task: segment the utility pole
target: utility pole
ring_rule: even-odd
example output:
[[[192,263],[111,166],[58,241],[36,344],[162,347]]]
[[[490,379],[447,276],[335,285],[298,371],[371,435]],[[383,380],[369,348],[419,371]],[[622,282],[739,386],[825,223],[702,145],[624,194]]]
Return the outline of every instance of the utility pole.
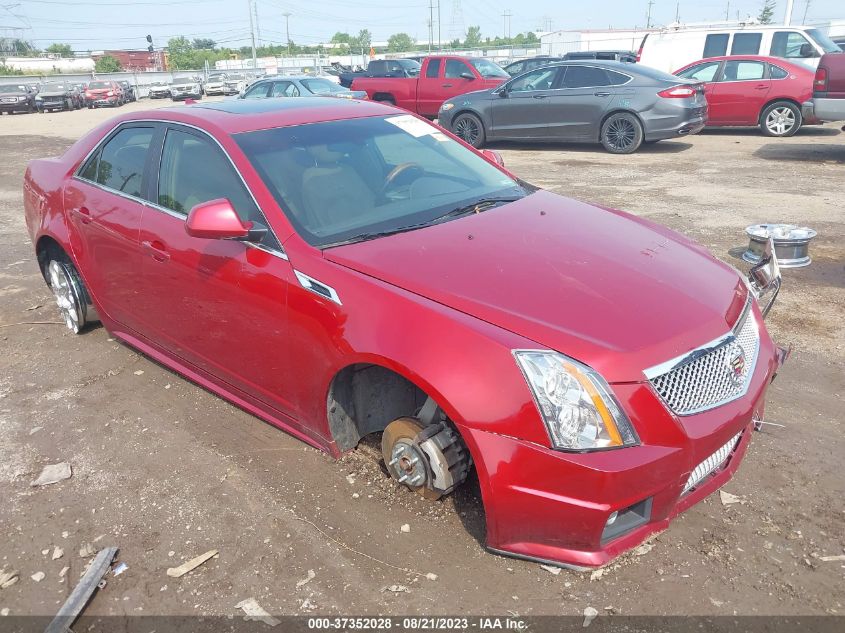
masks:
[[[289,58],[292,54],[291,47],[290,33],[289,30],[289,19],[292,14],[290,12],[286,12],[282,14],[284,15],[286,22],[286,34],[288,54]]]
[[[652,7],[654,3],[654,0],[649,0],[648,5],[647,17],[647,21],[646,28],[649,29],[651,28],[651,19]]]
[[[430,0],[429,8],[430,10],[430,16],[428,26],[429,26],[428,49],[429,54],[431,53],[433,40],[433,30],[434,26],[433,19],[434,4],[434,0]]]
[[[675,20],[676,24],[681,22],[680,21],[680,0],[677,0],[676,7],[676,11]]]
[[[506,40],[510,38],[510,19],[512,16],[511,12],[508,8],[502,15],[503,19],[503,36]]]
[[[727,22],[729,21],[730,5],[730,1],[727,2],[727,3],[725,15],[725,21]]]
[[[438,41],[438,51],[442,52],[441,26],[441,0],[437,0],[437,19]]]
[[[811,0],[806,0],[805,9],[802,20],[802,25],[806,24],[807,15],[811,4]]]
[[[787,26],[791,25],[792,16],[793,10],[794,0],[787,0],[786,7],[784,22],[784,25]]]
[[[250,20],[251,45],[252,51],[252,64],[253,72],[255,72],[257,64],[256,57],[256,45],[255,30],[252,7],[252,0],[247,0],[248,6],[248,12]]]
[[[254,2],[253,6],[253,10],[256,29],[256,37],[260,46],[260,42],[261,44],[260,24],[258,16],[258,11],[257,2]]]

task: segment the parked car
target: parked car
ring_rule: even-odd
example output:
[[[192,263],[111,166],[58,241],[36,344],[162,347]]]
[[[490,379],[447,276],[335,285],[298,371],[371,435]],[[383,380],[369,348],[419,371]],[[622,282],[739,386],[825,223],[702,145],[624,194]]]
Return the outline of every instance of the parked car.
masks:
[[[137,99],[135,88],[128,80],[122,80],[118,82],[120,85],[123,93],[123,97],[124,103],[134,102],[138,100]]]
[[[738,469],[763,408],[766,390],[786,355],[772,341],[763,322],[780,282],[776,258],[768,252],[748,280],[683,235],[634,216],[541,191],[507,173],[494,153],[478,153],[419,117],[373,102],[301,98],[278,104],[237,100],[124,115],[86,135],[59,158],[31,161],[25,174],[24,209],[35,257],[70,329],[77,333],[98,318],[116,338],[336,458],[355,447],[363,436],[380,433],[385,468],[391,477],[426,497],[451,493],[475,469],[485,511],[487,546],[493,551],[580,567],[599,566],[632,547],[726,483]]]
[[[504,66],[503,69],[511,76],[516,76],[528,71],[562,61],[562,57],[558,56],[538,56],[513,62]]]
[[[346,88],[325,78],[304,75],[302,76],[278,76],[265,78],[252,84],[239,98],[248,99],[278,97],[325,96],[343,98],[367,99],[367,93],[363,91],[353,91]]]
[[[184,77],[182,78],[174,79],[168,88],[170,96],[173,101],[183,100],[191,98],[194,99],[202,99],[203,91],[202,85],[199,79],[195,77]]]
[[[804,64],[814,68],[823,53],[838,52],[839,48],[821,31],[815,27],[771,25],[761,25],[757,23],[727,28],[692,28],[670,29],[649,33],[644,36],[637,55],[637,62],[669,72],[703,58],[744,55],[766,55]]]
[[[804,104],[804,116],[812,116],[824,121],[845,121],[845,53],[834,53],[823,56],[816,71],[814,78],[812,99]]]
[[[493,89],[466,94],[446,101],[441,107],[438,118],[440,124],[474,147],[482,147],[487,141],[508,140],[547,142],[578,142],[601,143],[607,151],[619,154],[633,153],[644,143],[694,134],[703,128],[707,118],[707,107],[702,83],[682,81],[677,77],[640,65],[609,61],[563,62],[524,73]]]
[[[761,56],[729,56],[703,59],[678,70],[673,74],[685,79],[703,82],[709,109],[707,125],[715,127],[734,126],[758,126],[766,136],[786,137],[794,135],[803,124],[815,124],[820,122],[811,115],[802,118],[802,104],[812,98],[814,72],[809,67],[780,58]]]
[[[845,51],[845,36],[837,36],[839,37],[835,37],[831,38],[834,43],[842,50]]]
[[[606,50],[596,50],[594,51],[585,51],[569,52],[563,55],[563,60],[567,61],[574,60],[604,60],[617,61],[631,63],[636,63],[637,59],[636,53],[632,51]]]
[[[76,88],[73,84],[65,83],[46,83],[41,86],[40,92],[35,96],[35,103],[38,110],[41,113],[52,111],[66,110],[70,111],[82,107],[81,96]]]
[[[350,88],[354,80],[360,77],[415,77],[419,76],[421,66],[418,61],[410,59],[384,59],[382,60],[373,60],[368,63],[366,70],[358,71],[349,71],[341,72],[339,76],[341,86]]]
[[[509,78],[508,74],[496,64],[483,58],[471,58],[455,56],[431,56],[424,59],[419,77],[397,78],[379,78],[359,77],[354,80],[352,90],[364,90],[370,99],[398,106],[427,117],[435,117],[442,103],[447,99],[473,91],[488,89],[498,85]]]
[[[28,85],[20,84],[7,84],[5,85],[0,85],[0,114],[4,113],[13,114],[16,112],[25,112],[30,113],[35,110],[35,95],[30,89]]]
[[[169,83],[162,81],[156,81],[149,86],[148,95],[150,99],[170,98],[170,92]]]
[[[208,76],[204,86],[204,91],[206,95],[234,95],[238,94],[246,88],[249,84],[245,76],[239,73],[213,73]]]
[[[86,103],[89,109],[104,106],[118,107],[124,103],[122,87],[116,82],[108,80],[98,80],[89,82],[85,95]]]

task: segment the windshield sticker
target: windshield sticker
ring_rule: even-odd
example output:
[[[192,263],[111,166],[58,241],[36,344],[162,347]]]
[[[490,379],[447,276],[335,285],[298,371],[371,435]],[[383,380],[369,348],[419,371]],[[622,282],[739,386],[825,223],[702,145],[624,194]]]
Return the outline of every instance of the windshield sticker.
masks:
[[[444,134],[445,133],[439,132],[432,132],[432,137],[438,141],[442,142],[446,142],[450,141],[449,137]]]
[[[386,118],[385,120],[417,138],[428,135],[432,135],[436,132],[436,128],[410,115],[401,115]]]

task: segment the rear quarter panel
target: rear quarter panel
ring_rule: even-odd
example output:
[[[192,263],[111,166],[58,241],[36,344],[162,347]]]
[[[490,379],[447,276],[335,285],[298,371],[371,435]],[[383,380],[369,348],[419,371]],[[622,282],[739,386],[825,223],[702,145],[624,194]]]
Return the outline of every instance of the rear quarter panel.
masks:
[[[382,78],[358,77],[352,82],[351,90],[365,90],[370,100],[378,100],[385,96],[391,97],[398,106],[413,112],[417,112],[417,89],[418,79],[397,77],[393,78]]]

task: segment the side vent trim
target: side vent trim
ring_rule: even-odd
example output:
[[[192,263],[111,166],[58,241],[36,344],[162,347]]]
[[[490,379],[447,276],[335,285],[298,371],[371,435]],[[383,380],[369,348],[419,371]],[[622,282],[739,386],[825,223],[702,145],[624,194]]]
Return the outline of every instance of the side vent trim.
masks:
[[[334,302],[339,305],[342,305],[338,295],[335,289],[297,270],[294,270],[297,279],[302,287],[324,298]]]

